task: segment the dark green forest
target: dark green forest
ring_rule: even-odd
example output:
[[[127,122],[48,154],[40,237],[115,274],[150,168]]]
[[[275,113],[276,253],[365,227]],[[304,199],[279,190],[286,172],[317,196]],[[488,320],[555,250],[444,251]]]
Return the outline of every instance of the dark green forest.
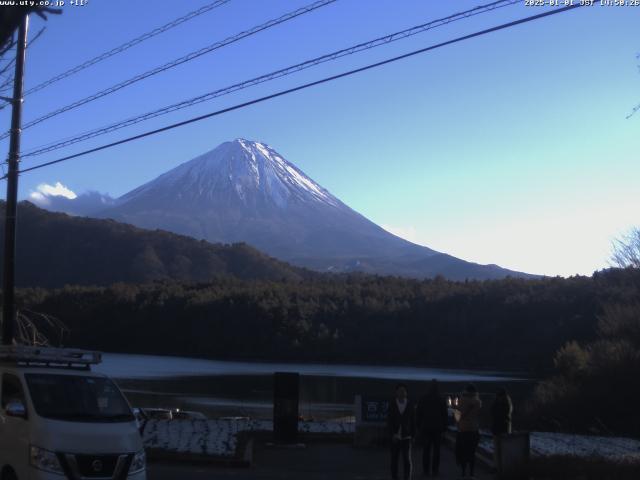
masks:
[[[189,282],[231,277],[241,279],[288,280],[307,278],[312,273],[272,258],[245,244],[215,244],[160,230],[146,230],[114,221],[71,216],[41,209],[28,202],[20,202],[18,212],[16,281],[19,286],[32,287],[37,286],[51,288],[68,285],[108,285],[116,282],[141,283],[166,279]],[[0,216],[4,215],[5,202],[0,202]],[[0,236],[5,226],[0,223]]]
[[[638,281],[640,274],[640,229],[635,227],[626,235],[614,241],[611,261],[621,269],[594,276],[594,280],[607,278],[608,288],[615,295],[600,297],[594,339],[585,341],[573,340],[568,342],[554,355],[554,369],[552,375],[538,384],[528,409],[529,418],[537,428],[605,434],[622,434],[637,437],[640,431],[640,411],[637,407],[637,400],[640,396],[640,383],[637,378],[640,367],[640,285]]]
[[[620,298],[615,302],[604,305],[596,326],[596,339],[587,342],[571,341],[564,345],[556,354],[554,360],[555,369],[553,375],[538,385],[530,406],[530,415],[536,419],[537,425],[552,430],[577,431],[585,433],[622,434],[638,437],[640,430],[640,412],[637,405],[640,394],[640,383],[637,376],[640,369],[640,291],[635,278],[635,293],[629,289],[627,298]]]
[[[68,286],[61,289],[21,289],[20,303],[30,311],[47,313],[60,319],[70,330],[64,337],[64,345],[122,352],[185,355],[223,359],[255,359],[423,365],[545,372],[552,368],[555,353],[569,341],[587,342],[597,340],[599,316],[604,312],[603,305],[624,302],[640,285],[640,271],[631,269],[607,271],[588,277],[453,282],[440,278],[425,281],[358,275],[326,276],[304,280],[264,281],[243,281],[231,278],[202,283],[161,282],[139,285],[121,283],[105,287]]]

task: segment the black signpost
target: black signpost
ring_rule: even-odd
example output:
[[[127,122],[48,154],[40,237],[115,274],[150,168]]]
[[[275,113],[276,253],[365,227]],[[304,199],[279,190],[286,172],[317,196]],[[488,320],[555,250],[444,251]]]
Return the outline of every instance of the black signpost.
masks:
[[[356,395],[355,401],[356,424],[355,429],[354,444],[357,446],[385,445],[388,441],[387,422],[391,400],[387,397],[363,395]]]
[[[298,436],[299,394],[299,373],[293,373],[275,372],[274,375],[274,394],[273,403],[274,407],[273,420],[274,427],[273,428],[275,442],[282,444],[292,444],[297,442]]]

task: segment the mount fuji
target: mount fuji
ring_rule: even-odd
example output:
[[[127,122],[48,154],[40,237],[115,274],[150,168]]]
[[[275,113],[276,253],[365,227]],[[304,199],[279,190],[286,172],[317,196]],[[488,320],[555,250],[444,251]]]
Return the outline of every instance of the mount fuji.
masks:
[[[143,228],[162,229],[213,242],[231,243],[245,242],[277,258],[315,270],[340,272],[353,271],[424,278],[439,275],[452,279],[486,279],[528,275],[501,268],[496,265],[481,265],[465,261],[407,241],[388,232],[349,207],[266,144],[242,139],[222,143],[213,150],[184,163],[117,199],[112,206],[91,215],[129,223]]]

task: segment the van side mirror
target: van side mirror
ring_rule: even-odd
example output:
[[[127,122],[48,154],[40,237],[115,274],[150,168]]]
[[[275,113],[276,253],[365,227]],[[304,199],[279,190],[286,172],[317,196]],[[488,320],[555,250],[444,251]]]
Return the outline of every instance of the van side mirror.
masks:
[[[14,417],[22,418],[26,419],[27,415],[26,408],[24,404],[20,401],[16,400],[17,401],[12,401],[8,403],[5,410],[7,416]]]

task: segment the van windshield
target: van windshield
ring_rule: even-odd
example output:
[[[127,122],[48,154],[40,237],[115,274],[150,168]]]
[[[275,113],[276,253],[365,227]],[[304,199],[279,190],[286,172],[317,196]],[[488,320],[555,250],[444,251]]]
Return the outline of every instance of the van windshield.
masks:
[[[50,374],[25,374],[25,376],[34,407],[39,416],[53,419],[86,422],[127,422],[134,421],[134,417],[128,404],[115,384],[107,378],[99,377]]]

